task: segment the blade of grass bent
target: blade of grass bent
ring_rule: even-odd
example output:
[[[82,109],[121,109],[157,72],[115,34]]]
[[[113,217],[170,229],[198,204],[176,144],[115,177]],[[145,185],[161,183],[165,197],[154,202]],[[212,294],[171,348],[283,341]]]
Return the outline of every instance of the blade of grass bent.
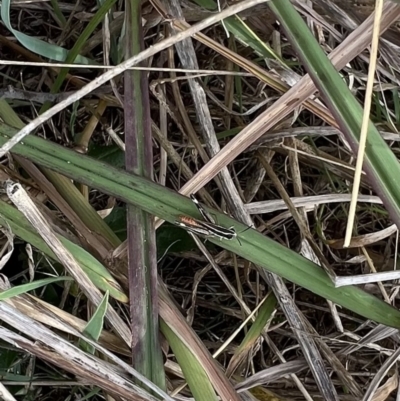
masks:
[[[101,294],[97,287],[93,285],[91,280],[74,257],[73,254],[66,249],[54,231],[49,225],[46,219],[37,207],[21,184],[12,181],[7,179],[5,187],[7,195],[13,204],[25,215],[27,219],[34,228],[41,236],[57,257],[65,269],[74,279],[79,285],[81,290],[94,305],[98,305],[101,301]],[[128,344],[130,344],[130,331],[124,321],[110,305],[107,311],[107,320]]]
[[[143,178],[117,169],[49,142],[37,137],[30,136],[24,139],[24,143],[13,147],[14,152],[43,166],[54,170],[78,181],[103,191],[124,201],[138,206],[147,212],[157,216],[172,223],[182,214],[197,218],[201,217],[191,200],[175,192]],[[392,327],[400,327],[400,312],[377,298],[353,286],[335,288],[329,278],[321,268],[303,257],[255,231],[239,223],[226,215],[206,208],[215,215],[219,223],[226,227],[233,226],[239,234],[242,246],[236,241],[221,241],[212,238],[208,240],[245,258],[254,263],[319,295],[345,307],[367,318]],[[3,144],[17,131],[0,123],[0,144]]]
[[[357,154],[363,114],[362,108],[321,48],[312,34],[300,16],[288,0],[271,0],[269,6],[284,26],[289,40],[296,49],[305,67],[328,105],[330,110],[335,117],[347,139],[354,153]],[[397,179],[400,175],[400,167],[399,162],[374,125],[370,122],[365,152],[365,161],[364,168],[374,189],[379,195],[388,211],[390,216],[400,229],[400,187]]]
[[[179,358],[185,357],[185,349],[196,355],[200,364],[207,373],[209,378],[222,401],[240,401],[239,396],[226,376],[215,361],[191,327],[187,323],[185,319],[178,309],[174,302],[170,302],[170,298],[167,290],[161,281],[159,284],[159,294],[160,316],[173,332],[174,334],[186,347],[181,347],[181,351],[178,351]],[[164,334],[171,339],[168,331]],[[163,332],[164,325],[160,325]]]

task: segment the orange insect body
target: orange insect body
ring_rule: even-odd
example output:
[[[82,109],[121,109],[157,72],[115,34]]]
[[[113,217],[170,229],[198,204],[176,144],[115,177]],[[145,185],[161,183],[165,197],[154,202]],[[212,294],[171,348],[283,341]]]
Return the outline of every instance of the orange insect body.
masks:
[[[233,227],[228,229],[225,228],[212,223],[200,221],[195,219],[188,216],[180,215],[176,223],[180,226],[191,232],[195,234],[202,235],[208,237],[217,237],[221,239],[230,240],[237,237],[237,235]]]
[[[194,219],[188,216],[186,216],[182,215],[178,217],[180,222],[188,226],[199,226],[198,222]]]

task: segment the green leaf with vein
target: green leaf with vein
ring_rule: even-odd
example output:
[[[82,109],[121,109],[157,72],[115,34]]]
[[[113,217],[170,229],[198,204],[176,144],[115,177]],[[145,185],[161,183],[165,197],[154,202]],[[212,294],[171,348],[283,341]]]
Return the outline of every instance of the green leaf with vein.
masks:
[[[350,286],[335,288],[333,284],[322,268],[295,252],[264,236],[255,230],[251,229],[224,214],[209,208],[204,208],[217,217],[217,221],[224,227],[234,226],[242,244],[235,240],[230,241],[211,238],[207,240],[236,254],[296,284],[357,313],[367,318],[392,327],[400,328],[400,312],[388,304],[356,287]],[[24,139],[24,144],[15,145],[13,152],[40,165],[58,172],[77,181],[95,188],[141,208],[147,212],[170,222],[174,223],[180,214],[197,218],[201,218],[197,209],[191,200],[167,188],[141,177],[119,170],[55,144],[37,137],[29,136]],[[9,127],[4,124],[0,124],[0,147],[16,133],[15,129]],[[0,203],[0,215],[4,206]]]

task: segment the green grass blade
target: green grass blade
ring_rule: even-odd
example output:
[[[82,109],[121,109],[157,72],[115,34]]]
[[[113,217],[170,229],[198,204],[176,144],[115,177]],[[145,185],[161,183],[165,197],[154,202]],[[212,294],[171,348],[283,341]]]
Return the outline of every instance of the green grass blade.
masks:
[[[175,334],[163,320],[160,320],[160,327],[169,344],[170,345],[177,360],[195,400],[198,401],[217,401],[218,399],[207,375],[198,360],[193,354]]]
[[[108,13],[111,8],[116,2],[116,0],[105,0],[105,1],[90,20],[70,51],[69,51],[65,61],[66,64],[70,64],[75,62],[78,57],[81,50],[96,28],[103,20],[104,16]],[[51,92],[56,93],[58,92],[68,73],[71,68],[62,68],[59,73],[52,87]],[[42,111],[48,109],[44,105]]]
[[[53,9],[55,15],[58,20],[58,24],[59,23],[61,28],[63,28],[66,26],[67,22],[67,21],[62,12],[60,8],[57,0],[50,0],[50,3]]]
[[[96,310],[83,331],[83,334],[92,339],[96,341],[98,340],[101,334],[103,328],[104,322],[104,318],[107,311],[109,296],[109,292],[107,291],[104,296],[102,300],[96,309]],[[95,349],[92,345],[81,339],[79,339],[79,347],[89,353],[94,354]]]
[[[400,312],[396,309],[373,296],[354,286],[335,288],[331,281],[326,274],[320,267],[287,248],[262,235],[256,231],[241,224],[224,214],[205,208],[213,214],[221,226],[228,227],[233,226],[239,234],[241,245],[236,241],[221,241],[212,238],[208,240],[250,261],[296,284],[355,312],[367,318],[392,327],[400,327]],[[117,169],[37,137],[30,136],[24,139],[24,144],[15,145],[13,152],[85,184],[103,191],[124,201],[135,205],[150,213],[170,222],[174,223],[179,215],[183,214],[197,218],[201,217],[191,200],[153,182]],[[0,123],[0,145],[4,144],[17,130],[10,128]]]
[[[65,276],[63,277],[56,277],[44,279],[36,280],[32,282],[16,286],[4,291],[0,291],[0,302],[10,298],[14,297],[18,295],[24,294],[35,289],[42,287],[55,282],[62,281],[71,281],[73,278]]]
[[[255,320],[246,334],[240,345],[236,349],[230,361],[227,370],[227,374],[229,378],[235,370],[243,360],[249,353],[253,347],[255,343],[260,336],[263,330],[267,323],[271,318],[273,313],[276,308],[277,304],[277,300],[273,293],[270,293],[267,299],[263,303],[260,308],[257,316]]]
[[[258,37],[254,31],[250,29],[246,23],[238,16],[232,16],[234,17],[227,18],[224,23],[229,32],[233,34],[237,40],[241,42],[243,45],[251,47],[257,54],[264,58],[269,58],[281,61],[280,57],[274,52],[272,48]]]

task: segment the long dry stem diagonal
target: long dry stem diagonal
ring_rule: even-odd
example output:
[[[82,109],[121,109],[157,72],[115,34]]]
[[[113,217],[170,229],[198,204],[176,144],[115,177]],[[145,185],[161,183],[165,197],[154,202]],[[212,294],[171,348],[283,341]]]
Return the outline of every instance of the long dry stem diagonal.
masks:
[[[26,136],[59,112],[90,93],[94,90],[131,67],[167,48],[175,44],[228,17],[269,0],[247,0],[232,6],[217,14],[213,15],[188,29],[170,37],[150,47],[120,64],[113,69],[106,72],[67,98],[51,108],[33,120],[22,129],[8,142],[1,147],[0,152],[0,157],[4,156],[9,151]]]

